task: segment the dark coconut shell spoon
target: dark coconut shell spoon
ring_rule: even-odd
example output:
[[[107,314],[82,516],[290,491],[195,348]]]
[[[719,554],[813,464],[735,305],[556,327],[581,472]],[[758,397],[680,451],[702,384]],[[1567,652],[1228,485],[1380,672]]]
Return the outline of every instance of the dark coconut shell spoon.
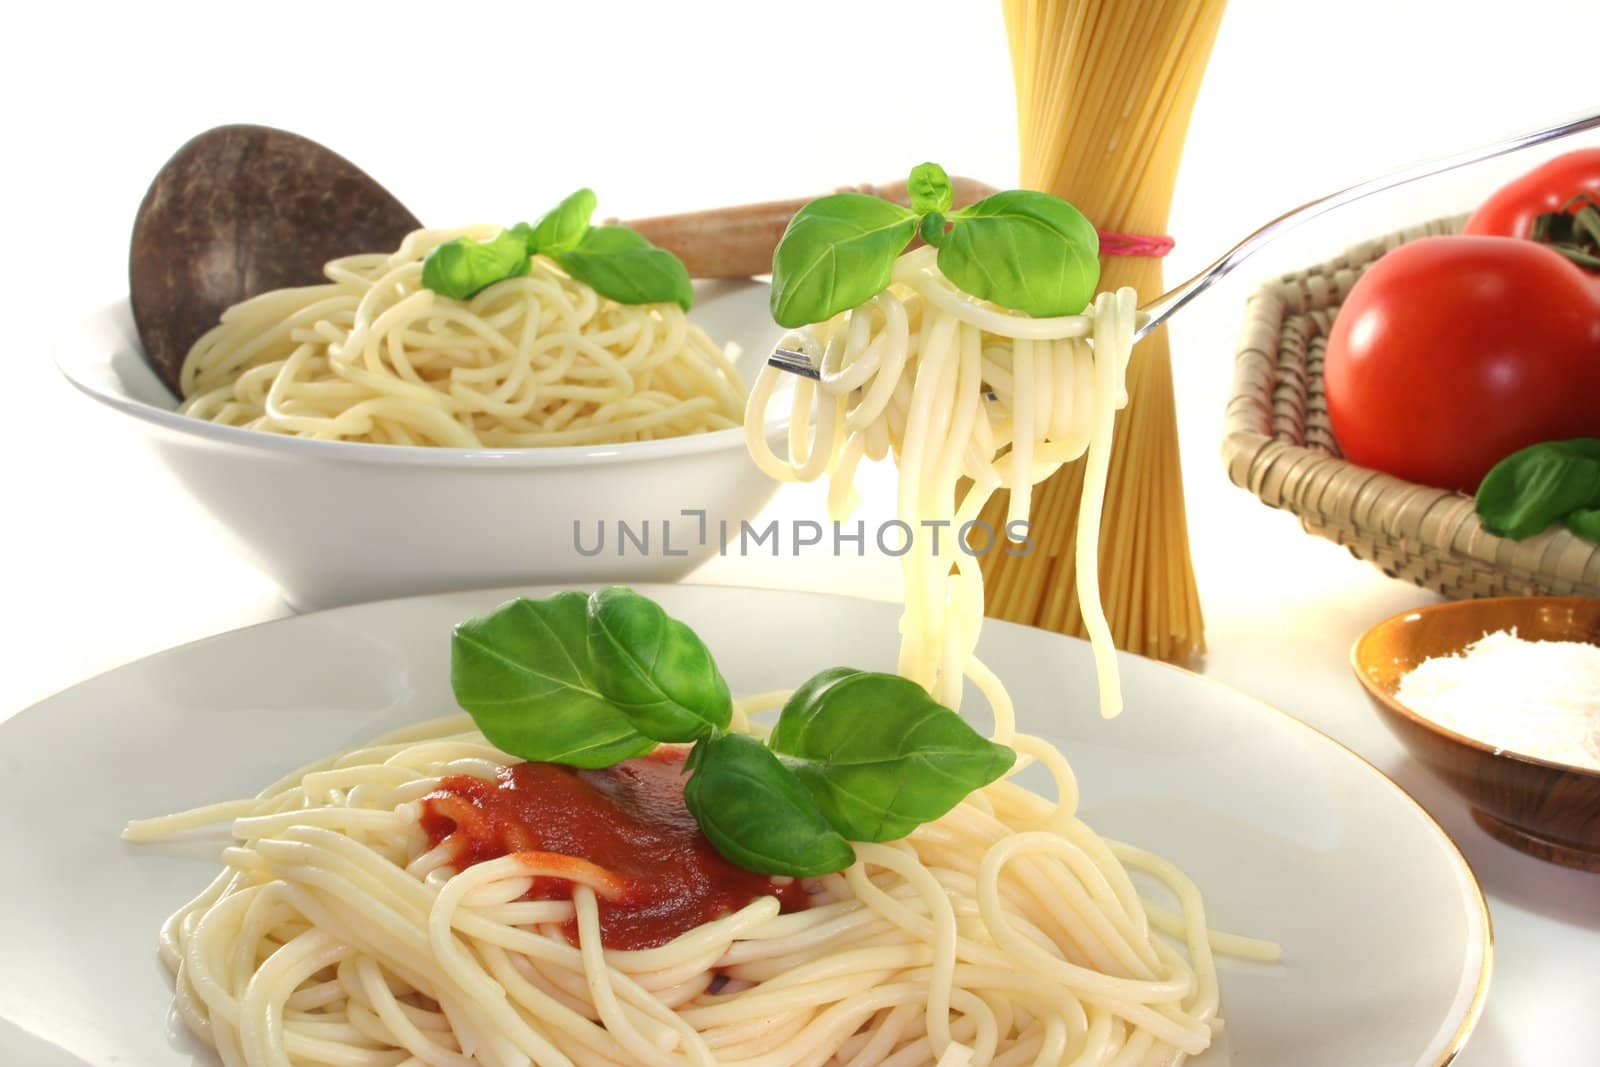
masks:
[[[250,124],[212,128],[189,141],[162,167],[143,200],[134,224],[130,256],[130,301],[147,362],[177,395],[181,366],[191,345],[217,322],[223,310],[247,298],[278,288],[325,282],[322,267],[328,261],[354,252],[392,249],[420,223],[393,195],[353,164],[314,141],[280,130]]]

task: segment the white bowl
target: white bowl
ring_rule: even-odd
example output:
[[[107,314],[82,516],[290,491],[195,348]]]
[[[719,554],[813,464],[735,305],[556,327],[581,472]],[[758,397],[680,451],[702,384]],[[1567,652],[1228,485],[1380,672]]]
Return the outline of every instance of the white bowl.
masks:
[[[141,437],[240,553],[275,580],[292,607],[308,610],[389,597],[523,582],[674,581],[718,551],[720,522],[732,530],[761,511],[777,486],[749,460],[739,428],[653,442],[535,449],[477,450],[393,446],[312,440],[223,426],[177,414],[175,399],[144,362],[128,303],[124,299],[90,316],[73,345],[57,351],[57,366],[77,389],[127,415]],[[692,315],[717,342],[740,345],[739,370],[748,383],[782,333],[767,313],[767,286],[744,282],[702,287]],[[618,522],[625,523],[636,539],[621,541]],[[768,425],[769,436],[783,432],[783,423]],[[646,550],[635,543],[648,530]],[[602,527],[603,549],[593,552]]]

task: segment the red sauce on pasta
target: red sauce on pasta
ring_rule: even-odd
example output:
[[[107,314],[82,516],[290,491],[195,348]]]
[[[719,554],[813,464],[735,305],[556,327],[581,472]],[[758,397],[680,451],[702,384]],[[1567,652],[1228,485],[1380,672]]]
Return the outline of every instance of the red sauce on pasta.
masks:
[[[433,844],[447,843],[457,870],[511,854],[525,854],[528,863],[547,872],[535,879],[525,899],[568,899],[575,879],[596,885],[602,944],[614,950],[657,947],[697,926],[730,913],[761,896],[777,896],[784,913],[804,909],[808,899],[799,881],[783,882],[739,868],[721,857],[701,832],[683,801],[685,747],[662,747],[649,755],[602,770],[580,770],[554,764],[520,763],[504,768],[495,783],[468,776],[449,776],[423,802],[422,826]],[[567,940],[578,943],[576,919],[566,926]],[[551,869],[571,869],[572,879],[548,874]]]

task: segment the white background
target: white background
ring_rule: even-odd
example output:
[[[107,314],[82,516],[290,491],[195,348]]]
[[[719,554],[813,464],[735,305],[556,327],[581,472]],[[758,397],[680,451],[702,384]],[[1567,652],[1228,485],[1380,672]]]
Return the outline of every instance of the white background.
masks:
[[[217,123],[248,121],[287,127],[332,145],[385,182],[424,220],[434,224],[525,219],[582,183],[599,191],[602,214],[626,217],[824,191],[842,183],[894,179],[925,157],[1001,186],[1015,180],[1016,149],[1008,59],[998,5],[982,1],[505,4],[50,5],[9,17],[7,58],[0,70],[7,245],[0,253],[8,309],[0,439],[5,514],[0,523],[0,717],[89,675],[173,644],[286,613],[270,582],[231,553],[112,416],[69,390],[49,364],[65,324],[123,292],[128,227],[150,177],[187,137]],[[1172,333],[1191,530],[1211,649],[1204,672],[1297,714],[1367,755],[1414,792],[1456,837],[1489,892],[1497,931],[1497,971],[1488,1009],[1461,1067],[1594,1063],[1600,1035],[1600,880],[1541,864],[1496,845],[1384,732],[1347,669],[1349,643],[1376,619],[1431,598],[1354,560],[1229,484],[1216,455],[1242,301],[1263,277],[1322,259],[1360,238],[1468,207],[1533,157],[1438,180],[1341,213],[1270,249],[1174,322]],[[1592,0],[1451,3],[1420,0],[1342,0],[1338,5],[1232,0],[1195,114],[1172,216],[1168,279],[1185,277],[1272,214],[1390,168],[1600,106],[1596,67],[1584,50],[1596,14]],[[893,564],[872,558],[785,569],[780,560],[728,560],[708,564],[700,580],[897,595]],[[815,499],[804,490],[783,490],[771,514],[795,516]]]

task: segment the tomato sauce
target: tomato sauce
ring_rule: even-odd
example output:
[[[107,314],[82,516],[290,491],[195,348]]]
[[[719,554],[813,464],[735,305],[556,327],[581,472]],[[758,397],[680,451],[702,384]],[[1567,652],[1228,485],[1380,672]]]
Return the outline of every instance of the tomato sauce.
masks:
[[[439,789],[424,798],[421,823],[433,845],[447,843],[457,869],[518,852],[541,852],[576,858],[601,868],[613,893],[597,895],[602,944],[610,949],[640,949],[658,946],[697,926],[730,913],[761,896],[777,896],[784,913],[805,909],[808,899],[799,881],[777,884],[768,876],[747,871],[723,859],[701,832],[683,800],[685,748],[663,747],[647,756],[601,770],[581,770],[554,764],[524,762],[504,768],[495,783],[464,775],[445,777]],[[569,899],[573,883],[562,877],[536,876],[525,899]],[[566,925],[567,940],[578,943],[575,919]]]

